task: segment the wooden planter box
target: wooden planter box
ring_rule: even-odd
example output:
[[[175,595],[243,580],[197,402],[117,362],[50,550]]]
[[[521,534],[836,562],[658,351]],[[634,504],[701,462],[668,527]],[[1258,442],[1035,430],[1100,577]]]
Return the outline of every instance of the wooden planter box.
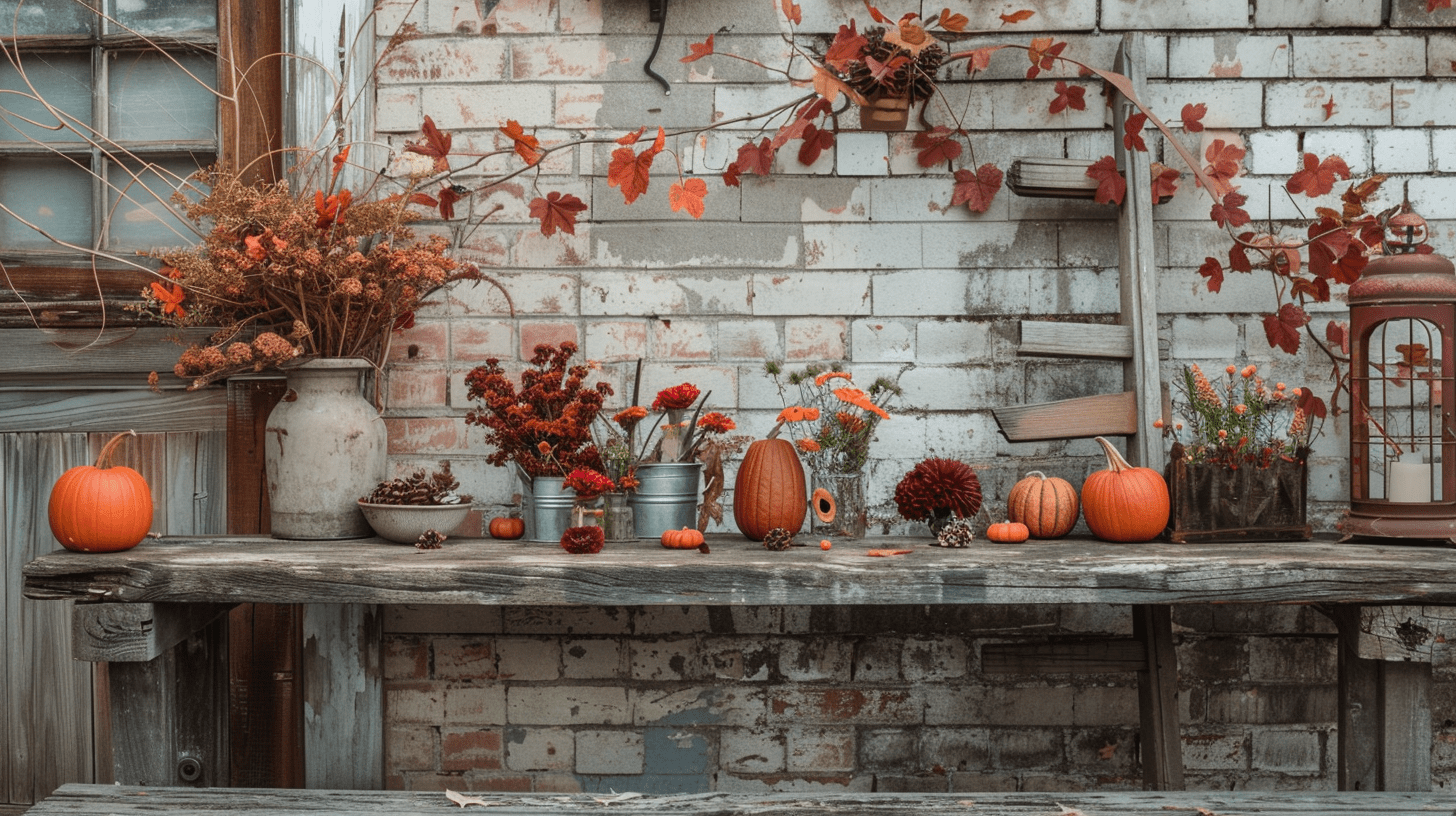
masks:
[[[1235,469],[1216,465],[1186,463],[1181,445],[1175,445],[1165,475],[1169,485],[1171,506],[1167,538],[1176,543],[1293,540],[1311,539],[1312,530],[1306,519],[1307,497],[1307,448],[1297,451],[1293,462],[1278,458],[1269,468],[1246,466]]]

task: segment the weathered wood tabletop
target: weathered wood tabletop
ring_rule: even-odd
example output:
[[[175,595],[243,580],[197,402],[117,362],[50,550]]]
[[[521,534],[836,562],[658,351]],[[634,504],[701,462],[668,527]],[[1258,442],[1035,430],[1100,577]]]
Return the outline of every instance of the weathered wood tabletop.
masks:
[[[542,816],[603,811],[624,816],[801,816],[807,812],[835,816],[923,816],[927,814],[962,814],[969,816],[1165,816],[1178,813],[1235,816],[1311,815],[1334,816],[1427,816],[1456,813],[1456,795],[1446,793],[1202,792],[994,793],[932,794],[735,794],[713,793],[630,798],[582,794],[567,795],[467,794],[490,804],[478,811],[493,816]],[[30,810],[27,816],[132,816],[161,813],[176,816],[228,813],[275,816],[327,813],[337,816],[372,816],[461,812],[461,807],[439,792],[307,791],[297,790],[154,788],[71,784]]]
[[[1456,549],[1326,541],[1223,544],[1119,544],[1075,539],[1007,545],[979,542],[967,549],[940,549],[926,539],[881,537],[839,542],[826,552],[813,545],[775,553],[738,535],[709,535],[709,552],[668,550],[651,541],[611,546],[594,555],[570,555],[552,544],[474,539],[450,540],[439,550],[420,550],[375,539],[310,542],[238,537],[148,539],[132,550],[114,554],[49,553],[24,566],[25,597],[135,603],[244,602],[378,604],[643,605],[660,604],[718,605],[1107,603],[1112,604],[1239,603],[1456,603]],[[912,550],[903,556],[867,557],[870,548]]]

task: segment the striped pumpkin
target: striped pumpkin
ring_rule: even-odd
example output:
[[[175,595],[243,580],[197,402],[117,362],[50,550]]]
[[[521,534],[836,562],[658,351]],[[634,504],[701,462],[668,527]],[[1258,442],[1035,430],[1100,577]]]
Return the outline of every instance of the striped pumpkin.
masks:
[[[1008,516],[1011,521],[1025,524],[1032,537],[1044,539],[1059,538],[1068,534],[1076,524],[1080,507],[1077,492],[1070,482],[1058,477],[1049,477],[1039,471],[1032,471],[1014,485],[1008,496]]]

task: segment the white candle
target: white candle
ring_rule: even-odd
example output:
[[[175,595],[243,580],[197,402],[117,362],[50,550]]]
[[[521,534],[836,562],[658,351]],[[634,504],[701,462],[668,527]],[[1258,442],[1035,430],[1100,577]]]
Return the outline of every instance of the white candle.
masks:
[[[1430,464],[1402,461],[1393,461],[1387,464],[1387,493],[1389,502],[1426,503],[1432,500],[1431,480],[1432,470]]]

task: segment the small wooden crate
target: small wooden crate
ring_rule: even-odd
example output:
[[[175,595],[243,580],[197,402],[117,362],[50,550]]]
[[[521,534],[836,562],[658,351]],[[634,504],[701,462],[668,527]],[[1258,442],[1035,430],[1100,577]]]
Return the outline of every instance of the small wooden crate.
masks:
[[[1167,537],[1175,543],[1298,540],[1310,540],[1313,531],[1307,520],[1307,449],[1297,450],[1291,461],[1279,458],[1268,468],[1252,466],[1233,468],[1218,465],[1186,463],[1181,445],[1175,445],[1165,473],[1169,486],[1171,505]]]

